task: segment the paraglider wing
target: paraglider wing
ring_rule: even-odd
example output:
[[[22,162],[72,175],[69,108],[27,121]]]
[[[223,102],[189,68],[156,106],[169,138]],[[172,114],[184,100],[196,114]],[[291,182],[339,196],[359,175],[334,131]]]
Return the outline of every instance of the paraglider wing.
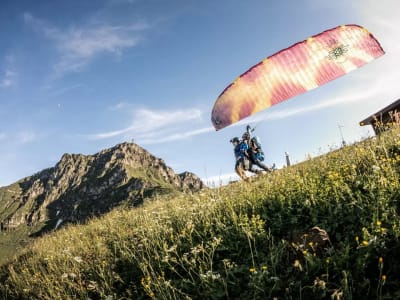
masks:
[[[211,119],[216,130],[221,129],[244,118],[278,103],[322,85],[351,71],[358,68],[384,54],[384,51],[377,40],[364,28],[357,25],[344,25],[320,33],[268,57],[241,75],[223,91],[217,99],[213,107]]]

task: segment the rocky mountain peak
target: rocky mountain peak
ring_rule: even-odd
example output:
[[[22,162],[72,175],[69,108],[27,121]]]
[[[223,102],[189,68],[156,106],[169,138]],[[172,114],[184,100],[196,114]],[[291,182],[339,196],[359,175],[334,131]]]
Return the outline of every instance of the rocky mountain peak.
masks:
[[[111,148],[103,150],[93,155],[71,154],[64,154],[56,165],[21,180],[7,187],[0,188],[0,221],[2,230],[11,230],[21,225],[35,226],[45,230],[53,229],[67,222],[81,222],[92,216],[101,215],[124,203],[133,206],[140,204],[145,198],[149,198],[159,194],[183,192],[194,192],[204,188],[203,182],[194,174],[187,171],[178,175],[161,159],[154,156],[138,145],[133,143],[121,143]]]

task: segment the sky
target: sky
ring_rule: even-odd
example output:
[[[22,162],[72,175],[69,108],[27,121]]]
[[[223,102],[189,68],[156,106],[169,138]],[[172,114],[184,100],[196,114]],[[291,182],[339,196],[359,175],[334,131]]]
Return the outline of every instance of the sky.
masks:
[[[285,166],[285,151],[293,164],[322,154],[340,146],[343,140],[349,144],[374,135],[371,126],[359,126],[360,121],[400,98],[399,72],[400,52],[400,20],[398,16],[399,0],[338,0],[334,1],[316,0],[248,0],[100,0],[96,1],[84,0],[1,0],[0,8],[0,186],[4,186],[56,164],[64,153],[94,154],[119,143],[133,141],[164,161],[177,173],[191,171],[211,185],[235,180],[233,148],[229,141],[234,136],[241,136],[247,124],[256,127],[255,133],[261,140],[268,165]],[[316,89],[291,99],[219,131],[215,131],[210,121],[212,108],[217,97],[235,78],[266,57],[320,32],[343,24],[357,24],[367,28],[379,41],[386,54],[359,69]]]

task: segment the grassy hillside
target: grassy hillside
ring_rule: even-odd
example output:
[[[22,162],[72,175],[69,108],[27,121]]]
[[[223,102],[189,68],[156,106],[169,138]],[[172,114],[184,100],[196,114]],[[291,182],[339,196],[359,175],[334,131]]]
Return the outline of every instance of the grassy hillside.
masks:
[[[0,266],[8,261],[10,261],[15,253],[22,250],[28,244],[34,239],[28,236],[33,233],[33,229],[27,226],[22,226],[17,229],[11,232],[0,232]]]
[[[10,264],[0,269],[0,299],[249,299],[400,299],[400,220],[399,216],[400,176],[400,130],[396,128],[384,136],[343,148],[321,157],[259,177],[248,183],[241,182],[191,195],[151,201],[136,209],[114,211],[102,218],[93,220],[86,226],[72,226],[38,240]],[[309,230],[315,226],[326,231],[330,240],[316,239]]]

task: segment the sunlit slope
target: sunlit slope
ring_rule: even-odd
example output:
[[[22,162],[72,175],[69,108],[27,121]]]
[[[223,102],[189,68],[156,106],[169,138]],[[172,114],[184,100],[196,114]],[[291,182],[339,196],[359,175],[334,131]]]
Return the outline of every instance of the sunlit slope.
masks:
[[[398,199],[400,194],[400,130],[396,128],[378,138],[367,140],[332,152],[327,155],[259,177],[248,183],[240,182],[216,189],[149,202],[136,209],[115,211],[84,226],[71,226],[36,242],[11,264],[1,269],[0,298],[11,299],[248,299],[365,299],[399,299],[400,247],[400,224]]]

